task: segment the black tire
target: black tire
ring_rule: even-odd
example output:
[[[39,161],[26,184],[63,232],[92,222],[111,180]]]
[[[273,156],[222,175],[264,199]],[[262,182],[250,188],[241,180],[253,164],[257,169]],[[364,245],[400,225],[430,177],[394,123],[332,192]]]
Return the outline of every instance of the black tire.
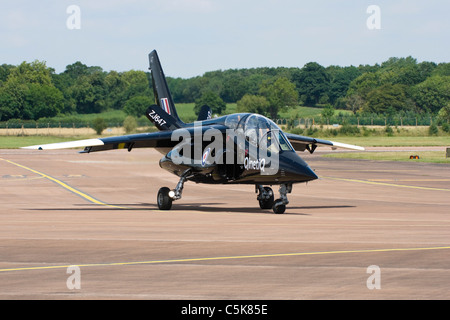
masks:
[[[273,203],[273,208],[272,208],[274,213],[277,214],[283,214],[285,212],[286,208],[286,207],[281,200],[276,200],[274,204]]]
[[[157,199],[158,208],[161,210],[170,210],[172,206],[172,201],[173,201],[169,196],[170,189],[166,187],[161,187],[158,192]]]
[[[271,193],[271,195],[269,199],[261,199],[259,200],[259,204],[261,209],[269,209],[273,207],[274,201],[274,195],[272,189],[269,187],[264,187],[265,191]]]

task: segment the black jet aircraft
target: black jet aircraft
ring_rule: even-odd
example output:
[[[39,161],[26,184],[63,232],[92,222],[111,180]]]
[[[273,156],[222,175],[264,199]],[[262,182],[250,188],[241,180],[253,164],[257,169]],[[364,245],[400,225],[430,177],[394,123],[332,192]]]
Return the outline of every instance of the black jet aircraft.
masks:
[[[254,185],[261,210],[273,208],[273,213],[284,213],[288,202],[287,194],[292,192],[292,184],[307,182],[318,178],[316,174],[296,152],[308,150],[312,154],[319,145],[357,150],[364,150],[364,148],[356,146],[287,133],[283,132],[273,121],[259,114],[241,113],[212,118],[209,106],[203,106],[196,122],[187,124],[179,118],[156,51],[149,53],[149,60],[156,103],[147,109],[146,116],[160,130],[157,132],[136,134],[25,147],[27,149],[36,149],[40,150],[85,147],[81,153],[86,153],[118,149],[154,148],[164,155],[159,162],[160,167],[178,176],[180,181],[173,189],[166,187],[160,188],[157,197],[157,203],[160,210],[170,210],[173,201],[181,199],[185,181],[212,184],[247,184]],[[279,198],[275,200],[273,191],[269,186],[279,185]]]

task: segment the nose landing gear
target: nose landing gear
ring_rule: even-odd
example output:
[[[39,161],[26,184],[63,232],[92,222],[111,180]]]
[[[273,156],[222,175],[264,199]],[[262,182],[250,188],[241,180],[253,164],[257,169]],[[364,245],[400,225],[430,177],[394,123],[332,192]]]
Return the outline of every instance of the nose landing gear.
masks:
[[[167,187],[163,187],[158,190],[157,200],[158,208],[161,210],[169,210],[171,209],[173,200],[169,195],[172,191]]]
[[[279,189],[280,195],[280,199],[277,199],[274,203],[272,208],[275,214],[282,214],[286,211],[286,206],[289,202],[287,198],[287,193],[291,193],[292,189],[292,184],[281,184]]]
[[[186,170],[180,177],[180,179],[175,189],[171,190],[167,187],[163,187],[159,189],[157,197],[157,202],[159,210],[170,210],[172,206],[173,201],[181,199],[182,195],[182,191],[186,180],[190,176],[191,172],[190,170]]]

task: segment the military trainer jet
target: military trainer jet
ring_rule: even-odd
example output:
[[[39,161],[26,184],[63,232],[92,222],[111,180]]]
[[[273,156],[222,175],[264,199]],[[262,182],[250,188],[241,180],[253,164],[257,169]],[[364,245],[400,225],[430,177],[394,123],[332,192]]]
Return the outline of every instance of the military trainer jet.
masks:
[[[295,151],[306,151],[313,153],[319,145],[357,150],[365,150],[362,147],[297,135],[283,132],[273,121],[259,114],[239,113],[215,118],[211,118],[211,109],[207,106],[203,106],[196,122],[187,124],[179,118],[156,51],[149,53],[149,60],[156,103],[147,109],[146,116],[159,130],[158,132],[146,133],[32,146],[24,148],[40,150],[85,147],[81,153],[86,153],[116,149],[153,148],[164,154],[159,163],[160,167],[178,176],[180,181],[173,189],[166,187],[160,188],[157,197],[157,203],[160,210],[170,210],[173,201],[181,199],[185,181],[212,184],[247,184],[254,185],[261,210],[273,208],[273,212],[279,214],[284,213],[288,203],[287,194],[292,192],[292,185],[317,179],[317,175]],[[271,185],[279,185],[279,198],[275,200]]]

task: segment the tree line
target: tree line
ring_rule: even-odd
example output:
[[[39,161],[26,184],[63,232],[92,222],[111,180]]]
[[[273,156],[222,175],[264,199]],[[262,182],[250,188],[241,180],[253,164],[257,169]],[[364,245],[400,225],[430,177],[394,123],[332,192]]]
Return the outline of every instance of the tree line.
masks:
[[[259,68],[220,70],[207,72],[201,76],[193,77],[188,79],[167,77],[167,81],[173,96],[175,103],[196,103],[196,111],[204,104],[210,105],[214,113],[221,114],[225,109],[226,103],[237,103],[238,111],[255,112],[276,118],[279,111],[292,106],[301,105],[315,107],[323,107],[328,110],[341,109],[351,110],[355,114],[375,114],[392,115],[401,113],[414,114],[435,114],[450,115],[450,63],[418,62],[413,56],[404,58],[391,58],[381,64],[339,67],[335,66],[325,67],[315,62],[310,62],[299,68]],[[57,73],[43,61],[24,62],[17,66],[5,64],[0,66],[0,122],[12,119],[32,120],[64,114],[99,113],[106,110],[123,109],[127,114],[139,117],[143,114],[148,106],[154,103],[154,96],[151,87],[151,76],[148,72],[132,70],[124,72],[104,71],[100,66],[88,66],[80,62],[76,62],[66,67],[65,71]]]
[[[11,119],[34,120],[53,117],[59,114],[82,114],[99,113],[103,111],[121,109],[130,114],[140,116],[144,114],[147,107],[154,103],[153,92],[149,85],[149,73],[132,70],[124,72],[118,72],[114,71],[106,72],[99,66],[88,66],[80,62],[75,63],[67,66],[64,72],[58,74],[43,61],[35,61],[30,63],[24,62],[18,66],[4,64],[0,66],[0,121],[6,121]]]

